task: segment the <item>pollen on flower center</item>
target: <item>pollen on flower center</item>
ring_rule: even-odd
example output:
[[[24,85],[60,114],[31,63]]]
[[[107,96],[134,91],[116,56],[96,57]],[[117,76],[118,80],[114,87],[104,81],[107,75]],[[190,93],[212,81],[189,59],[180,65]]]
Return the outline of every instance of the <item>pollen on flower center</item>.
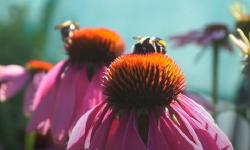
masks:
[[[132,55],[126,55],[116,59],[110,66],[105,75],[103,83],[104,89],[104,93],[107,97],[108,103],[114,106],[121,108],[148,108],[158,106],[165,106],[175,99],[179,93],[183,91],[185,87],[185,80],[181,70],[174,61],[170,58],[161,54],[149,54],[143,55],[136,54]]]
[[[36,60],[31,60],[33,61],[28,61],[30,62],[26,63],[26,67],[28,71],[29,70],[31,72],[48,72],[53,66],[53,65],[47,62]]]
[[[83,29],[75,31],[70,39],[71,41],[66,47],[69,56],[72,61],[82,61],[87,62],[102,63],[106,63],[108,64],[117,57],[122,54],[123,51],[125,47],[124,43],[120,36],[116,33],[110,30],[103,28],[91,28],[87,29]]]

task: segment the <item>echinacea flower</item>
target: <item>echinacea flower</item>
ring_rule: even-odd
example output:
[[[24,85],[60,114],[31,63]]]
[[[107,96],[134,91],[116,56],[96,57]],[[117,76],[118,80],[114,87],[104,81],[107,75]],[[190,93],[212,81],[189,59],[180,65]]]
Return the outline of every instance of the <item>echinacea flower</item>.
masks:
[[[25,67],[24,67],[17,65],[12,65],[0,66],[0,101],[3,102],[7,100],[9,100],[19,92],[27,85],[27,89],[25,90],[24,101],[23,109],[26,116],[29,116],[32,110],[31,111],[31,106],[37,89],[41,81],[44,77],[47,72],[52,68],[52,64],[46,62],[35,60],[28,62]]]
[[[248,39],[245,35],[241,29],[237,29],[237,31],[239,34],[241,38],[242,39],[239,39],[232,35],[230,35],[230,38],[235,45],[240,48],[241,52],[242,52],[243,60],[243,72],[249,80],[250,78],[250,43]]]
[[[175,62],[170,58],[161,54],[153,54],[139,55],[141,54],[126,55],[118,58],[111,64],[104,77],[103,86],[103,90],[106,97],[105,101],[93,108],[81,117],[76,124],[70,136],[67,149],[72,150],[79,150],[83,149],[94,150],[177,150],[232,150],[233,148],[228,139],[224,134],[217,126],[211,116],[198,104],[181,93],[185,88],[185,81],[182,72]]]
[[[134,37],[134,38],[136,41],[132,48],[133,52],[131,53],[136,54],[148,54],[153,53],[166,54],[166,42],[160,38],[152,36],[144,36],[140,37]],[[202,96],[194,92],[186,91],[185,90],[185,95],[186,95],[191,98],[196,102],[204,107],[207,111],[212,112],[216,111],[215,110],[211,103],[210,103]]]
[[[218,102],[218,73],[219,55],[219,51],[222,46],[230,52],[234,51],[228,39],[229,31],[226,25],[220,24],[211,24],[200,30],[195,30],[183,35],[179,35],[171,37],[171,41],[172,39],[175,43],[175,46],[178,47],[184,46],[191,43],[194,43],[202,47],[212,46],[213,53],[212,62],[212,83],[211,94],[213,105],[216,106]],[[214,113],[214,117],[216,117],[216,113]]]
[[[198,45],[199,46],[204,47],[216,45],[219,47],[223,47],[229,51],[230,52],[232,52],[232,47],[229,42],[228,39],[229,31],[226,25],[220,24],[210,24],[212,25],[207,25],[204,29],[200,29],[194,30],[182,35],[178,35],[170,37],[170,39],[174,42],[176,47],[179,47],[184,46],[188,44],[194,43]]]
[[[106,67],[112,60],[121,55],[124,49],[124,42],[118,34],[108,29],[102,28],[88,28],[72,31],[70,38],[66,41],[65,45],[69,58],[60,62],[50,71],[41,84],[41,85],[37,92],[34,102],[33,109],[35,109],[28,127],[28,131],[32,131],[36,130],[42,134],[47,134],[50,129],[54,140],[54,141],[60,144],[64,143],[72,127],[82,114],[103,100],[103,95],[101,91],[101,80]]]

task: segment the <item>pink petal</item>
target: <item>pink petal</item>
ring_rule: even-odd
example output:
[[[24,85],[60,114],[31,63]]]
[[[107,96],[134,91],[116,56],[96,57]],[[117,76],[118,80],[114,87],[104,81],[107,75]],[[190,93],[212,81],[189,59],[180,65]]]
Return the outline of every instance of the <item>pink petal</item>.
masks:
[[[36,92],[41,81],[45,76],[45,73],[41,72],[42,73],[37,73],[34,75],[32,80],[29,84],[27,88],[25,93],[24,100],[23,110],[26,117],[29,117],[31,114],[32,110],[31,106],[32,107],[33,100]]]
[[[169,114],[165,115],[161,113],[157,122],[156,119],[151,113],[150,120],[149,136],[148,143],[148,147],[150,150],[157,149],[164,149],[164,147],[168,147],[166,149],[174,150],[185,149],[189,150],[198,149],[202,146],[201,145],[193,129],[191,128],[186,128],[187,127],[185,126],[190,126],[187,121],[186,123],[182,125],[185,127],[184,131],[183,128],[179,126],[172,120],[170,115]]]
[[[178,102],[179,101],[181,106],[183,107],[181,108],[188,112],[192,115],[196,117],[197,117],[197,119],[201,120],[205,119],[209,121],[214,122],[214,120],[210,114],[200,105],[193,101],[193,100],[182,94],[179,94],[177,100],[178,98]]]
[[[6,101],[7,100],[16,95],[22,88],[30,77],[29,73],[23,67],[16,65],[9,65],[5,66],[1,66],[0,71],[0,102]]]
[[[170,41],[171,40],[175,42],[175,46],[178,47],[184,46],[193,42],[194,42],[201,37],[203,33],[199,31],[192,31],[188,33],[183,35],[178,35],[170,37]]]
[[[203,107],[208,111],[210,112],[214,112],[215,111],[215,107],[212,105],[211,101],[209,101],[201,95],[198,94],[198,93],[187,91],[185,91],[185,96],[186,96],[193,100],[197,103],[201,105]]]
[[[41,134],[46,134],[51,125],[50,117],[54,106],[55,104],[56,93],[58,86],[56,83],[58,77],[61,73],[63,68],[67,63],[66,61],[62,61],[57,64],[44,78],[40,84],[40,85],[35,95],[35,98],[32,105],[32,109],[33,113],[29,124],[27,130],[30,131],[38,130]]]
[[[52,100],[57,102],[56,103],[54,109],[53,107],[52,124],[51,130],[54,138],[58,143],[64,142],[66,137],[68,134],[68,130],[70,126],[70,122],[72,119],[73,111],[74,113],[76,94],[76,90],[75,85],[77,81],[75,77],[77,70],[78,69],[72,66],[69,66],[69,68],[65,74],[63,78],[61,78],[59,87],[57,91],[56,99]]]
[[[117,115],[112,121],[112,123],[110,127],[109,128],[109,133],[106,138],[106,141],[105,150],[118,150],[116,149],[123,150],[145,150],[147,149],[140,136],[138,132],[137,126],[136,115],[135,113],[126,114],[124,113],[119,119]]]
[[[87,112],[78,120],[71,133],[70,136],[67,147],[67,149],[74,150],[78,150],[83,148],[85,143],[87,144],[85,145],[89,145],[90,144],[85,142],[87,134],[89,133],[91,129],[90,129],[93,124],[94,123],[97,116],[98,112],[103,110],[103,106],[104,107],[106,106],[102,104],[99,104],[91,109]]]
[[[225,150],[232,150],[233,148],[230,142],[227,137],[218,127],[214,122],[214,121],[211,117],[207,112],[205,113],[203,108],[201,107],[195,107],[199,105],[189,99],[189,100],[184,96],[183,95],[184,100],[180,100],[183,101],[179,103],[181,103],[185,101],[186,105],[185,109],[183,109],[183,104],[180,106],[176,105],[175,108],[176,114],[178,114],[178,116],[179,120],[183,120],[186,118],[190,124],[192,129],[194,129],[197,136],[198,136],[199,140],[202,144],[203,149],[206,150],[212,149]],[[184,111],[188,109],[190,111]],[[190,103],[189,104],[189,105],[186,104]]]
[[[142,141],[137,131],[136,122],[136,118],[135,114],[131,114],[126,117],[125,113],[120,119],[116,118],[117,113],[111,110],[107,112],[103,118],[102,122],[100,123],[95,122],[95,124],[99,126],[95,128],[94,127],[90,142],[90,146],[89,149],[93,149],[114,150],[118,150],[116,149],[123,150],[146,150],[145,144]],[[117,130],[117,133],[116,131],[112,130]]]
[[[76,79],[77,77],[76,88],[76,93],[78,94],[76,97],[76,106],[75,111],[73,116],[74,116],[73,120],[71,121],[72,123],[71,128],[75,125],[76,121],[87,111],[98,104],[104,100],[104,97],[101,89],[101,85],[103,74],[106,68],[104,67],[100,69],[99,68],[95,68],[98,69],[92,78],[92,79],[93,80],[89,81],[86,75],[86,67],[85,67],[80,70],[82,71],[77,72]]]
[[[35,110],[42,100],[46,99],[48,93],[50,93],[50,91],[56,84],[57,80],[62,72],[64,68],[68,63],[67,61],[62,61],[58,63],[57,63],[47,74],[44,78],[42,82],[41,81],[40,86],[36,93],[35,98],[32,105],[32,109]]]

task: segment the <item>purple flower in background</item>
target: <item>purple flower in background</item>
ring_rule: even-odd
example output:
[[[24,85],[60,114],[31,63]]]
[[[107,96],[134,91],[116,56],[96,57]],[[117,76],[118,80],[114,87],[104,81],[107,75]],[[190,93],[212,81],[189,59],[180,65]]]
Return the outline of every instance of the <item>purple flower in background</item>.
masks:
[[[40,83],[40,82],[48,71],[52,68],[52,65],[46,62],[45,62],[34,60],[35,61],[31,61],[26,64],[26,68],[18,65],[12,65],[0,66],[0,102],[4,102],[11,99],[11,98],[17,94],[27,85],[27,87],[25,91],[24,99],[24,103],[23,107],[24,113],[27,117],[29,116],[32,110],[31,111],[31,106],[33,101],[34,95]]]
[[[229,31],[226,25],[220,24],[212,24],[207,26],[203,29],[200,29],[194,30],[182,35],[178,35],[170,37],[170,41],[171,39],[175,44],[176,47],[180,47],[184,46],[188,44],[194,43],[198,45],[198,46],[205,47],[215,44],[225,48],[226,49],[230,52],[234,51],[233,50],[231,45],[230,44],[228,39]]]
[[[148,150],[202,150],[232,150],[233,148],[227,137],[224,134],[217,126],[211,116],[198,104],[181,93],[185,88],[185,81],[182,72],[175,62],[170,58],[161,54],[156,54],[152,53],[143,55],[139,54],[127,55],[118,58],[111,64],[104,77],[103,85],[104,93],[106,97],[105,101],[87,112],[80,118],[74,127],[70,136],[67,149],[72,150],[88,149],[89,150]]]
[[[35,130],[42,134],[47,134],[49,130],[51,131],[54,141],[59,144],[64,144],[73,126],[80,116],[91,108],[100,103],[103,99],[103,95],[101,91],[101,81],[106,67],[112,60],[121,55],[124,49],[124,42],[118,34],[108,29],[102,28],[86,28],[88,29],[67,30],[70,34],[63,34],[64,38],[66,51],[69,56],[69,58],[58,63],[47,75],[42,82],[37,92],[34,102],[33,109],[35,109],[28,127],[28,131],[33,131]],[[66,26],[62,26],[62,30],[65,28],[71,28],[71,24],[66,24]]]
[[[212,90],[211,88],[212,94],[211,92],[212,102],[215,108],[218,102],[218,84],[219,56],[220,48],[223,47],[228,51],[232,53],[233,49],[228,39],[229,31],[226,25],[220,24],[212,24],[207,26],[204,29],[194,30],[186,34],[182,35],[172,36],[170,39],[174,42],[176,47],[180,47],[184,46],[188,44],[194,43],[199,46],[203,47],[212,46],[213,53],[212,60]],[[216,112],[214,112],[213,116],[216,117]],[[200,51],[203,52],[205,51]],[[201,57],[196,57],[199,58]]]

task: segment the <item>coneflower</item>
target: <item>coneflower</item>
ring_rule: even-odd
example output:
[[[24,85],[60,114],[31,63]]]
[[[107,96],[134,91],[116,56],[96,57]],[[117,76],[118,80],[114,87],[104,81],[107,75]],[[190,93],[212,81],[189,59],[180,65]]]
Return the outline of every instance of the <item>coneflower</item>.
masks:
[[[219,61],[219,56],[221,48],[224,48],[230,52],[234,51],[228,39],[228,36],[230,32],[227,26],[223,24],[210,24],[201,29],[191,31],[186,34],[173,36],[170,38],[175,42],[175,46],[178,47],[184,46],[191,43],[195,43],[195,44],[204,48],[211,46],[213,51],[212,62],[212,82],[211,95],[213,104],[215,108],[216,108],[218,101],[218,79]],[[215,111],[213,115],[216,118],[217,115]]]
[[[25,116],[30,116],[31,111],[32,113],[31,107],[34,97],[35,94],[41,81],[49,70],[52,68],[52,64],[42,61],[34,60],[27,62],[25,67],[17,65],[12,65],[0,66],[0,101],[3,102],[7,100],[9,100],[19,92],[27,85],[27,87],[25,91],[24,103],[23,108]]]
[[[70,136],[67,149],[76,150],[84,149],[93,150],[97,149],[104,150],[163,150],[200,149],[209,150],[214,149],[225,150],[229,150],[233,149],[228,139],[217,126],[209,114],[198,104],[181,93],[185,88],[185,80],[181,70],[175,62],[170,58],[161,54],[146,54],[144,55],[134,54],[132,55],[127,55],[117,58],[110,66],[105,74],[103,82],[104,94],[106,97],[105,101],[92,109],[82,116],[76,124]]]
[[[108,29],[102,28],[85,28],[87,29],[69,30],[71,32],[69,38],[65,41],[65,47],[68,54],[68,59],[59,62],[48,74],[41,84],[36,95],[33,108],[35,110],[28,127],[28,131],[32,131],[37,130],[39,133],[46,134],[50,129],[53,136],[54,140],[60,144],[64,143],[72,127],[82,114],[103,100],[103,95],[101,91],[101,80],[106,67],[112,60],[121,55],[124,49],[124,43],[120,36],[116,33]]]

